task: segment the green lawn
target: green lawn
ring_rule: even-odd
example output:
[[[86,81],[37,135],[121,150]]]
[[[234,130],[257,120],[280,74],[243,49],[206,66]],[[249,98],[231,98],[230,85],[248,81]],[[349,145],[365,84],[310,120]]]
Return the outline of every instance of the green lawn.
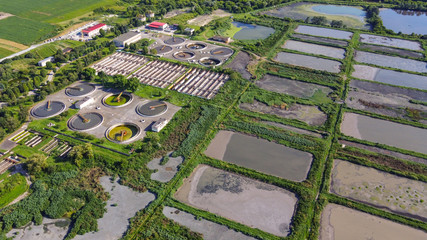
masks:
[[[28,187],[26,183],[25,177],[20,174],[17,173],[7,178],[2,182],[0,184],[0,208],[2,208],[11,202],[26,191]]]
[[[48,23],[56,23],[72,19],[85,14],[99,7],[107,7],[115,4],[116,0],[45,0],[25,0],[7,1],[0,1],[0,8],[2,12],[6,12],[25,18]]]
[[[0,46],[0,58],[2,58],[10,55],[14,53],[14,52],[7,49],[1,48]]]
[[[241,30],[242,28],[237,27],[233,24],[231,24],[231,28],[225,31],[224,34],[225,36],[233,38],[235,34]]]
[[[9,17],[0,21],[0,38],[6,39],[12,41],[28,45],[53,36],[55,35],[56,31],[54,26],[48,23],[39,22],[31,19],[26,19],[16,16],[12,16],[14,17]]]

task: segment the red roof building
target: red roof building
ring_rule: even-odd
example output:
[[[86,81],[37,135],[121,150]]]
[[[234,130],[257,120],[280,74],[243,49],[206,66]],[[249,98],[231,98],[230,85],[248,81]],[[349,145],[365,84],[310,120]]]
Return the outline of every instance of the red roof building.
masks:
[[[165,23],[157,22],[153,22],[149,24],[148,27],[151,28],[159,29],[164,30],[168,25]]]
[[[97,34],[98,34],[100,29],[105,29],[106,25],[107,24],[100,23],[90,27],[83,30],[82,31],[83,34],[87,36],[91,36]]]

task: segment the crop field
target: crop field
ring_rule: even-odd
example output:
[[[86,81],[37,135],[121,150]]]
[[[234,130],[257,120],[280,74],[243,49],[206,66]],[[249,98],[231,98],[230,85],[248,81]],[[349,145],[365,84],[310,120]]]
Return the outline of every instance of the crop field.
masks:
[[[359,201],[386,208],[390,211],[427,221],[427,205],[424,203],[427,184],[423,182],[412,180],[397,176],[371,168],[366,167],[340,160],[335,160],[332,172],[332,179],[331,192]]]
[[[10,13],[20,17],[50,23],[56,23],[68,20],[82,15],[98,7],[110,5],[116,2],[115,0],[63,0],[59,1],[55,0],[41,0],[37,1],[27,0],[22,0],[18,1],[2,1],[0,4],[2,11]]]
[[[32,19],[27,19],[15,16],[14,16],[1,20],[0,21],[0,38],[12,41],[26,45],[30,45],[35,42],[51,37],[55,34],[55,26],[48,23],[39,22]]]
[[[10,55],[16,52],[12,51],[11,51],[7,49],[0,47],[0,58],[2,58]]]

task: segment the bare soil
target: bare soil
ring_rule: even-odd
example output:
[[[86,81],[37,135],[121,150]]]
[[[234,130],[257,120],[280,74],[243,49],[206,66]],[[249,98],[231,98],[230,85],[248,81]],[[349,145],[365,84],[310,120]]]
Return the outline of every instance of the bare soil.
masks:
[[[202,209],[246,225],[252,228],[258,228],[266,232],[283,237],[289,235],[291,221],[297,201],[296,195],[284,189],[245,177],[208,166],[204,165],[199,165],[194,171],[189,178],[185,179],[183,185],[175,194],[176,199],[197,208]]]
[[[321,226],[319,240],[338,240],[342,239],[351,240],[369,239],[384,240],[396,240],[407,239],[420,240],[426,238],[426,232],[401,224],[366,213],[342,206],[334,204],[327,204],[323,210],[321,220]]]
[[[205,15],[201,15],[196,17],[196,18],[190,20],[189,19],[187,23],[192,25],[203,26],[207,25],[210,22],[215,19],[224,17],[231,16],[231,14],[222,10],[218,9],[209,14]]]
[[[427,92],[420,91],[409,89],[405,89],[366,81],[352,80],[350,83],[350,89],[346,101],[347,106],[356,109],[393,117],[416,121],[427,124],[427,106],[411,103],[410,100],[427,101]]]
[[[423,58],[424,55],[423,54],[419,52],[415,52],[407,50],[400,49],[382,46],[366,44],[360,44],[360,49],[363,50],[367,49],[368,50],[381,52],[386,53],[397,54],[401,56],[407,57],[418,58]]]
[[[384,209],[395,213],[425,221],[427,220],[427,204],[422,202],[426,200],[427,194],[427,183],[413,180],[397,176],[371,168],[359,165],[353,164],[349,162],[341,160],[335,160],[333,169],[331,175],[331,186],[330,191],[335,194]]]
[[[287,110],[281,108],[277,106],[269,106],[261,102],[254,100],[254,102],[250,104],[251,103],[243,103],[239,106],[241,109],[256,112],[267,114],[271,114],[280,117],[299,120],[308,124],[318,126],[322,125],[326,122],[327,118],[326,114],[321,111],[318,107],[298,104],[294,104],[290,106]]]
[[[238,72],[242,75],[242,77],[248,80],[252,77],[251,73],[248,71],[247,67],[250,61],[251,61],[251,57],[248,53],[241,51],[240,51],[230,64],[228,64],[226,68],[229,68],[234,70]]]

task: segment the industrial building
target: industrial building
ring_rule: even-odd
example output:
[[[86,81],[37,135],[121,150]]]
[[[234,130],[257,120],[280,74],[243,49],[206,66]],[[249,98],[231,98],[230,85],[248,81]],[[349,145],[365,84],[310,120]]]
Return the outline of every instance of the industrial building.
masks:
[[[149,24],[148,27],[149,28],[157,30],[161,30],[162,31],[166,29],[167,27],[168,29],[168,24],[159,22],[153,22]]]
[[[49,57],[39,61],[38,64],[40,66],[45,67],[47,62],[53,62],[54,58],[55,57],[50,56],[52,57]]]
[[[161,118],[155,122],[152,126],[152,131],[156,132],[160,132],[167,124],[169,122],[168,120],[164,118]]]
[[[75,103],[75,107],[78,109],[82,109],[86,107],[95,101],[94,100],[92,97],[86,97],[81,100],[80,100]]]
[[[142,36],[140,33],[136,32],[130,31],[119,36],[114,39],[113,40],[114,43],[116,47],[123,47],[132,43],[134,43],[140,40]]]
[[[102,30],[100,29],[107,30],[107,25],[102,23],[100,23],[90,27],[83,30],[82,31],[83,36],[89,37],[93,37],[94,36],[99,35],[99,31]]]

